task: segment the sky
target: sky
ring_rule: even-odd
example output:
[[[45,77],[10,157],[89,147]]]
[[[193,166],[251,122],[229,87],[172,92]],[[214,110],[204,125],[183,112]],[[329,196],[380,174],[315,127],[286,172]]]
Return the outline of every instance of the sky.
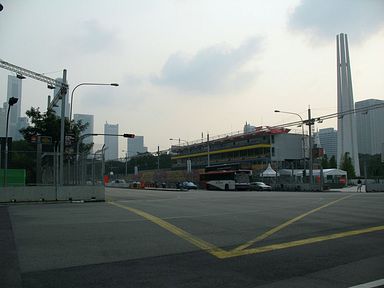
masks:
[[[74,93],[73,113],[93,114],[95,118],[94,133],[103,133],[104,123],[119,124],[120,133],[131,133],[144,136],[145,145],[152,151],[167,149],[174,143],[169,138],[193,141],[208,133],[212,136],[241,131],[246,122],[256,126],[271,126],[299,120],[297,116],[273,112],[277,109],[297,113],[306,119],[309,106],[314,117],[335,113],[337,108],[336,73],[336,34],[348,33],[354,97],[355,101],[373,98],[384,99],[383,69],[384,65],[384,0],[263,0],[112,0],[108,1],[90,0],[0,0],[4,8],[0,13],[0,59],[53,78],[61,77],[63,69],[67,69],[67,77],[70,90],[82,82],[108,83],[117,82],[121,86],[81,86]],[[45,83],[29,78],[23,80],[22,113],[32,107],[40,107],[41,111],[46,111],[48,90]],[[6,101],[7,76],[12,73],[0,68],[0,103]],[[316,129],[336,126],[336,120],[332,119],[316,125]],[[126,139],[120,138],[119,155],[126,147]],[[95,143],[103,143],[103,136],[93,138]]]

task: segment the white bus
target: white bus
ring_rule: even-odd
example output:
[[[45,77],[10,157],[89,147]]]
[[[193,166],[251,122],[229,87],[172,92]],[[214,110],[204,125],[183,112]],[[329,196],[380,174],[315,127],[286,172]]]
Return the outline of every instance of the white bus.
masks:
[[[252,170],[241,169],[237,169],[237,165],[223,165],[219,166],[213,166],[205,168],[205,173],[200,173],[200,183],[205,189],[210,190],[249,190],[250,186],[250,177],[252,174]]]

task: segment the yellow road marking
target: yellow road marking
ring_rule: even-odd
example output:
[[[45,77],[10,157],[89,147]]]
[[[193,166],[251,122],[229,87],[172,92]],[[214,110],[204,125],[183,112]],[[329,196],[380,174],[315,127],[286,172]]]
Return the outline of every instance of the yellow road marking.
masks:
[[[320,236],[299,240],[288,242],[269,245],[260,247],[241,250],[235,250],[227,251],[201,239],[196,237],[180,228],[177,227],[157,217],[143,211],[113,202],[107,202],[110,204],[125,209],[150,221],[156,224],[172,233],[189,242],[195,246],[203,250],[220,259],[224,259],[267,252],[315,243],[335,239],[351,236],[354,236],[362,234],[384,230],[384,225],[380,226],[366,228],[362,229],[343,232],[328,235]],[[340,201],[346,197],[341,198],[335,201]],[[332,202],[325,205],[330,206],[334,201]]]
[[[280,225],[275,227],[260,235],[254,239],[243,244],[232,250],[233,251],[239,251],[243,250],[256,243],[265,239],[281,230],[294,223],[311,214],[320,210],[336,203],[345,199],[352,197],[354,195],[349,195],[341,198],[316,208],[296,217]]]
[[[172,233],[189,242],[195,246],[207,252],[216,257],[221,259],[226,257],[228,252],[214,245],[196,237],[180,228],[177,227],[157,217],[140,210],[122,205],[114,202],[108,202],[111,204],[121,208],[125,209],[146,219],[156,224]]]
[[[260,253],[289,248],[297,246],[305,245],[324,241],[336,239],[350,236],[354,236],[367,233],[379,231],[384,231],[384,225],[381,226],[371,227],[363,229],[355,230],[344,232],[321,236],[283,243],[269,245],[261,247],[253,248],[237,251],[229,251],[226,258],[242,256],[247,255]]]

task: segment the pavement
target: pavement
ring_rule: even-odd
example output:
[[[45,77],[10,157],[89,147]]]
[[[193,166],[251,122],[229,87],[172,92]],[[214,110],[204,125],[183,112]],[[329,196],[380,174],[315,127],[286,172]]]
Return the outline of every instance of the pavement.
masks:
[[[262,192],[178,191],[155,191],[120,189],[107,189],[107,202],[79,203],[6,205],[0,206],[0,287],[187,287],[350,287],[384,279],[384,193],[320,192]]]

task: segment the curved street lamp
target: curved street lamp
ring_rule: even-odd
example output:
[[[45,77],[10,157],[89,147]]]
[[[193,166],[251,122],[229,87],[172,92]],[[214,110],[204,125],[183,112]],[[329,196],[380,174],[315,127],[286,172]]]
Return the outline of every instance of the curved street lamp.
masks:
[[[15,104],[18,102],[18,98],[12,97],[10,97],[8,101],[8,108],[6,122],[6,128],[5,147],[5,156],[3,181],[3,185],[6,186],[7,186],[7,177],[8,159],[8,134],[9,118],[10,108]]]
[[[299,117],[301,121],[302,135],[302,142],[303,156],[303,160],[304,170],[306,169],[305,156],[305,148],[304,131],[304,121],[302,117],[298,113],[283,111],[278,110],[274,110],[274,112],[279,113],[289,114],[298,116]]]
[[[83,82],[85,83],[81,83],[74,87],[74,88],[71,93],[71,98],[70,111],[70,115],[69,119],[71,122],[72,118],[73,100],[74,91],[79,87],[82,86],[112,86],[116,87],[120,85],[117,83],[93,83]]]

